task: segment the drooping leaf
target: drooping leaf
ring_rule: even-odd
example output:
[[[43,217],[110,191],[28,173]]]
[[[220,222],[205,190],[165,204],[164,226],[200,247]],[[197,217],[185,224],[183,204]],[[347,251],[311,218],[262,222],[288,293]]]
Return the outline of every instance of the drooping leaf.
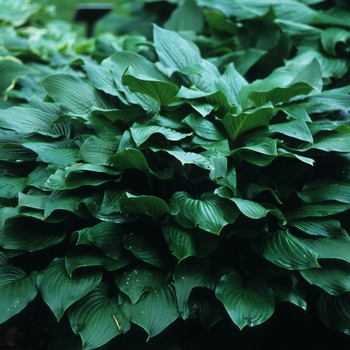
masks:
[[[39,289],[44,301],[48,305],[58,321],[61,319],[68,307],[86,295],[98,285],[102,277],[102,272],[99,270],[77,270],[72,277],[69,276],[65,267],[65,262],[63,258],[55,258],[46,269],[40,272],[37,278],[37,282]]]
[[[10,265],[0,266],[0,292],[1,296],[0,311],[0,324],[3,323],[13,316],[20,312],[36,297],[38,290],[36,283],[37,272],[33,272],[29,275],[21,269]]]
[[[291,225],[308,234],[311,236],[322,237],[340,237],[344,235],[344,232],[339,221],[334,219],[328,218],[322,218],[324,219],[319,218],[317,219],[310,218],[301,220],[291,222]]]
[[[194,228],[197,226],[206,231],[219,235],[223,227],[234,222],[238,216],[238,212],[234,204],[228,200],[220,197],[212,193],[205,193],[198,199],[193,199],[187,192],[176,192],[171,199],[172,214],[177,223],[186,228]]]
[[[252,246],[255,252],[268,260],[274,264],[289,270],[302,270],[312,268],[319,268],[319,265],[317,261],[318,254],[312,250],[307,246],[305,246],[301,240],[291,235],[286,234],[284,231],[277,231],[273,233],[265,233],[252,242]]]
[[[115,283],[119,289],[127,295],[130,299],[132,304],[134,305],[138,302],[140,298],[144,293],[148,293],[152,291],[165,286],[169,278],[169,273],[163,270],[160,270],[145,264],[131,267],[121,273],[117,273],[115,277]]]
[[[108,285],[101,283],[94,288],[91,292],[77,302],[72,308],[69,313],[69,320],[72,328],[75,334],[79,334],[82,340],[82,345],[84,349],[95,349],[105,344],[110,340],[120,334],[125,333],[130,329],[130,322],[121,307],[120,307],[116,298],[110,298]]]
[[[130,315],[131,321],[144,329],[148,335],[148,339],[155,336],[164,330],[169,325],[177,319],[179,315],[176,303],[174,288],[170,285],[167,285],[153,290],[143,295],[138,302],[134,305],[129,301],[125,301],[122,306],[125,314]]]
[[[270,318],[274,311],[274,301],[272,291],[265,281],[253,280],[249,280],[243,285],[241,277],[236,271],[232,270],[232,271],[222,276],[216,288],[215,293],[216,297],[222,302],[232,320],[239,328],[241,330],[246,326],[253,327],[258,325]]]
[[[320,287],[328,293],[332,295],[339,295],[350,291],[350,281],[349,277],[350,273],[350,264],[343,261],[337,260],[323,260],[319,263],[321,264],[321,269],[311,269],[300,271],[301,275],[311,284],[316,285]]]
[[[350,293],[348,292],[341,295],[333,296],[323,291],[318,301],[317,308],[319,315],[323,322],[329,327],[340,331],[350,336]]]

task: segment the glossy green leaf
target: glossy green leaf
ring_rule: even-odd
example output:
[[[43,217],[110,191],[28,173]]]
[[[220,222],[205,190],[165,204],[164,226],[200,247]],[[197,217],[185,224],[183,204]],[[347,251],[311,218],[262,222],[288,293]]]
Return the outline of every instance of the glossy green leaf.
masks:
[[[29,275],[21,269],[10,265],[0,266],[0,292],[1,296],[0,311],[0,324],[3,323],[20,312],[36,297],[38,290],[36,283],[37,271],[33,272]]]
[[[137,146],[138,147],[154,134],[162,134],[167,140],[172,141],[179,141],[191,135],[191,133],[182,133],[165,127],[153,125],[143,125],[138,123],[134,123],[130,129],[131,134]]]
[[[130,329],[130,321],[118,303],[117,299],[110,296],[109,288],[106,284],[101,283],[87,295],[76,303],[69,312],[69,320],[72,328],[75,334],[79,334],[82,340],[83,349],[95,349],[105,344],[110,340],[120,334],[125,333]]]
[[[201,230],[197,229],[187,229],[179,225],[164,223],[162,225],[162,229],[164,237],[168,245],[170,251],[180,262],[188,257],[193,256],[200,258],[202,258],[210,254],[218,245],[220,240],[217,236]]]
[[[304,247],[312,251],[316,254],[318,259],[339,259],[350,263],[350,238],[347,232],[344,229],[342,232],[342,236],[332,237],[321,237],[313,238],[315,237],[305,238],[299,238],[299,240]]]
[[[72,277],[69,276],[65,267],[65,262],[63,258],[55,258],[46,269],[40,272],[37,278],[37,283],[44,302],[48,305],[58,321],[61,319],[68,307],[86,295],[98,285],[102,277],[102,272],[99,270],[79,270],[74,273]]]
[[[215,293],[216,297],[222,302],[232,320],[239,328],[241,330],[246,326],[253,327],[258,325],[270,318],[274,311],[274,302],[272,290],[269,287],[265,282],[257,280],[249,280],[243,284],[241,276],[236,271],[232,270],[232,271],[222,276],[216,288]]]
[[[155,100],[159,105],[163,106],[167,106],[172,104],[176,102],[175,97],[180,89],[175,85],[171,83],[164,81],[156,80],[153,78],[143,75],[137,73],[130,67],[124,74],[122,80],[123,84],[129,87],[130,91],[140,93],[148,96]]]
[[[174,275],[176,296],[179,310],[180,314],[183,319],[187,319],[189,317],[190,313],[188,302],[189,297],[192,290],[196,287],[211,287],[212,283],[211,283],[209,275],[210,271],[207,261],[197,259],[193,258],[189,258],[182,261],[175,267]]]
[[[350,264],[342,261],[336,260],[323,260],[319,263],[321,264],[321,269],[311,269],[300,271],[301,275],[311,284],[316,285],[320,287],[328,293],[332,295],[339,295],[350,291]]]
[[[344,235],[344,231],[341,227],[340,221],[334,219],[328,218],[307,218],[309,219],[300,220],[289,223],[294,227],[295,227],[311,236],[322,237],[340,237]]]
[[[309,203],[315,203],[329,201],[337,201],[343,203],[350,203],[350,188],[348,183],[342,181],[338,181],[333,179],[321,178],[322,179],[317,179],[308,183],[303,187],[302,191],[297,191],[298,195],[304,202]]]
[[[113,271],[122,268],[130,263],[130,259],[122,257],[117,260],[112,259],[107,257],[103,254],[97,250],[91,247],[84,246],[84,249],[74,250],[70,250],[65,257],[65,265],[68,275],[72,277],[74,270],[84,267],[100,266],[104,267],[108,271]]]
[[[79,156],[85,161],[93,164],[100,165],[107,165],[110,158],[118,150],[118,145],[115,141],[111,141],[103,140],[95,136],[90,136],[82,145],[79,151]]]
[[[167,265],[166,256],[162,251],[161,247],[157,247],[151,240],[143,236],[134,234],[132,234],[123,236],[123,243],[125,248],[130,251],[136,258],[156,267],[161,268],[165,267]]]
[[[333,27],[334,28],[327,28],[322,31],[321,37],[321,41],[322,45],[326,52],[335,56],[336,54],[336,47],[338,43],[348,44],[350,39],[350,31],[341,28],[337,28]]]
[[[151,196],[144,196],[146,195],[136,196],[131,194],[127,192],[125,192],[121,199],[120,204],[122,213],[127,214],[134,213],[141,214],[145,214],[151,216],[155,221],[164,214],[169,213],[169,208],[166,202],[159,197]]]
[[[317,306],[318,313],[323,322],[329,327],[340,331],[350,336],[350,293],[345,293],[341,295],[333,296],[325,292],[320,295]]]
[[[112,108],[112,105],[96,90],[91,86],[87,84],[80,79],[73,75],[67,74],[56,74],[47,76],[41,83],[42,85],[55,102],[59,103],[62,107],[64,111],[78,114],[83,116],[89,114],[92,107],[107,108]]]
[[[237,116],[230,114],[226,114],[222,121],[226,131],[232,141],[236,140],[238,136],[254,128],[262,126],[268,126],[271,117],[273,113],[273,107],[270,103],[255,109],[248,110],[237,115]]]
[[[224,140],[224,136],[222,134],[214,124],[208,120],[198,116],[199,115],[193,114],[191,114],[181,121],[190,126],[196,134],[197,135],[209,140],[218,141]]]
[[[175,292],[173,286],[167,285],[153,290],[143,295],[139,301],[134,306],[130,301],[125,301],[122,306],[124,313],[131,316],[131,321],[144,329],[148,335],[148,339],[155,336],[164,330],[169,325],[175,321],[179,316],[175,296]]]
[[[135,305],[139,301],[140,297],[144,294],[165,286],[169,278],[169,273],[162,270],[157,269],[149,265],[144,264],[142,265],[133,266],[127,269],[120,273],[117,273],[115,277],[115,282],[116,286],[130,298],[132,304]]]
[[[205,193],[198,199],[193,199],[187,192],[176,192],[171,199],[172,214],[177,223],[186,228],[194,228],[197,226],[206,231],[216,234],[220,234],[221,230],[227,225],[235,222],[238,216],[238,212],[235,205],[228,200],[220,197],[212,193]]]
[[[317,253],[306,245],[304,244],[302,240],[286,233],[282,231],[277,231],[273,233],[265,233],[252,242],[252,246],[255,252],[276,265],[289,270],[302,270],[312,268],[318,268],[319,266],[317,259],[319,257]]]
[[[154,24],[154,42],[157,54],[162,65],[170,70],[170,72],[174,71],[178,71],[184,68],[200,63],[202,59],[200,53],[199,49],[191,42],[182,38],[179,34],[162,28]],[[178,50],[174,50],[174,47],[178,48]]]
[[[13,249],[31,251],[37,251],[50,246],[60,243],[65,238],[66,232],[65,228],[61,225],[57,224],[50,224],[42,221],[44,219],[42,214],[40,211],[39,216],[42,220],[38,220],[34,218],[18,217],[15,216],[6,220],[3,216],[3,221],[5,221],[1,230],[0,241],[1,247],[8,249]]]
[[[288,122],[270,125],[269,130],[273,133],[280,133],[288,136],[294,138],[307,142],[313,143],[313,138],[311,133],[305,121],[298,119],[297,120],[293,120]]]

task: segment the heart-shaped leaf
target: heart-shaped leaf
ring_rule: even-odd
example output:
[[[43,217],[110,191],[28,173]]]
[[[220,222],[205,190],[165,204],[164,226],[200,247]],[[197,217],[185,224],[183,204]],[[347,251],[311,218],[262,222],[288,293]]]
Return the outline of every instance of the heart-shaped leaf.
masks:
[[[38,290],[36,283],[37,272],[33,272],[29,275],[21,269],[10,265],[0,266],[0,292],[1,296],[0,311],[0,324],[3,323],[13,316],[17,314],[21,311],[36,297]]]
[[[69,312],[69,320],[72,328],[75,334],[79,334],[82,340],[83,349],[95,349],[105,344],[113,338],[122,333],[126,333],[130,327],[130,322],[127,316],[125,315],[116,298],[111,298],[109,294],[109,289],[107,285],[103,283],[101,283],[83,298],[76,303]]]
[[[50,308],[59,322],[68,307],[83,297],[98,285],[102,278],[102,272],[99,270],[86,270],[80,269],[76,271],[72,277],[69,276],[65,267],[65,260],[62,258],[55,258],[46,269],[39,273],[37,280],[38,286],[43,299]]]
[[[232,320],[239,328],[241,330],[247,325],[250,327],[256,326],[264,322],[271,317],[274,311],[274,304],[273,293],[267,283],[259,280],[250,280],[243,284],[241,277],[236,271],[232,270],[232,271],[222,276],[216,288],[215,293],[216,297],[222,302]]]

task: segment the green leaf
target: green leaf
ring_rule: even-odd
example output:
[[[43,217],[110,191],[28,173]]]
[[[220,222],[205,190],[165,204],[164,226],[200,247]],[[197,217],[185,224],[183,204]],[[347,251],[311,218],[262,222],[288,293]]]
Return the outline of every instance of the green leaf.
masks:
[[[95,248],[89,247],[84,246],[83,249],[76,250],[70,250],[65,257],[65,265],[68,275],[72,277],[74,270],[84,267],[100,266],[104,267],[108,271],[113,271],[122,268],[130,263],[130,259],[127,258],[115,260],[107,257]]]
[[[34,218],[31,218],[16,216],[8,218],[7,221],[3,216],[3,222],[5,222],[1,230],[0,241],[1,248],[9,249],[25,250],[31,252],[43,249],[59,243],[63,240],[66,234],[65,228],[59,224],[51,224],[41,221],[44,219],[42,214],[40,211],[39,216],[42,220],[38,220]]]
[[[125,301],[122,306],[125,314],[130,315],[132,322],[143,328],[148,334],[148,340],[162,332],[165,328],[177,319],[179,315],[176,303],[175,294],[173,287],[169,285],[167,285],[153,290],[143,295],[139,301],[134,305],[129,301]]]
[[[102,272],[99,270],[86,270],[78,269],[71,278],[68,274],[65,267],[65,262],[63,258],[55,258],[46,269],[40,272],[37,278],[37,283],[43,299],[50,308],[59,322],[68,307],[86,295],[98,285],[102,278]]]
[[[144,264],[131,267],[121,273],[116,274],[115,278],[115,282],[116,286],[130,298],[132,304],[135,305],[139,300],[143,294],[144,294],[165,286],[169,278],[169,273],[162,270],[157,269],[148,265]]]
[[[296,119],[298,120],[294,120],[283,123],[274,124],[269,126],[269,128],[270,132],[275,133],[280,133],[288,136],[294,138],[301,140],[306,142],[313,143],[313,138],[309,128],[305,121],[300,119]]]
[[[27,179],[22,177],[0,177],[0,198],[6,198],[8,199],[17,197],[19,192],[22,192],[25,187]]]
[[[155,221],[164,214],[169,213],[169,208],[166,202],[159,197],[151,196],[144,196],[146,195],[136,196],[131,194],[127,192],[125,192],[120,201],[121,210],[123,214],[128,214],[132,213],[145,214],[151,216]]]
[[[172,214],[176,222],[185,228],[194,228],[197,226],[206,231],[219,235],[223,227],[236,221],[238,216],[238,212],[235,205],[228,200],[220,197],[212,193],[205,193],[198,199],[193,199],[187,192],[176,192],[171,199]]]
[[[348,183],[346,182],[334,180],[334,179],[321,178],[315,180],[308,183],[303,187],[302,191],[297,191],[298,195],[304,202],[309,203],[315,203],[329,201],[337,201],[343,203],[350,203],[350,188]]]
[[[101,283],[87,295],[76,303],[69,312],[69,320],[72,328],[75,334],[79,334],[82,340],[83,349],[95,349],[105,344],[110,340],[120,334],[125,333],[130,329],[130,321],[118,303],[117,299],[110,296],[109,288],[106,284]]]
[[[231,201],[235,203],[241,212],[246,216],[252,219],[258,219],[262,218],[266,216],[270,210],[267,209],[262,205],[256,202],[250,200],[239,198],[230,198]]]
[[[318,255],[315,251],[308,247],[302,240],[284,232],[285,231],[277,231],[273,233],[266,233],[259,236],[256,240],[252,241],[252,246],[255,252],[276,265],[289,270],[302,270],[312,268],[319,268],[319,265],[317,261]]]
[[[232,320],[239,328],[241,330],[246,326],[253,327],[258,325],[270,318],[274,311],[274,304],[273,293],[265,281],[253,280],[249,280],[243,285],[241,277],[236,271],[232,270],[232,271],[222,276],[216,288],[215,293],[216,297],[222,302]]]
[[[130,129],[131,134],[135,142],[137,147],[138,147],[142,144],[150,137],[154,134],[162,134],[167,140],[172,141],[179,141],[187,137],[192,135],[192,133],[182,133],[165,127],[154,125],[143,125],[138,123],[134,123]]]
[[[29,275],[21,269],[10,265],[0,266],[0,292],[1,296],[0,311],[0,324],[1,324],[20,312],[36,297],[38,290],[36,283],[37,271],[33,272]]]
[[[209,140],[217,141],[221,141],[225,139],[223,135],[222,134],[213,123],[208,120],[201,117],[195,114],[191,114],[181,121],[190,126],[197,135]]]
[[[103,108],[107,109],[113,107],[100,93],[91,86],[87,84],[77,77],[69,74],[54,74],[46,77],[41,83],[44,88],[57,104],[58,102],[65,112],[69,112],[83,116],[88,115],[93,107]]]
[[[122,80],[123,84],[129,87],[131,92],[135,92],[146,95],[150,97],[156,101],[159,105],[163,106],[167,106],[177,102],[176,96],[179,90],[179,88],[175,85],[166,81],[162,81],[149,77],[145,75],[139,74],[130,67],[124,74]]]
[[[165,22],[164,27],[169,30],[178,31],[176,32],[190,30],[198,32],[202,32],[204,25],[204,19],[202,11],[197,6],[195,0],[186,0],[177,7],[171,14],[170,18]]]
[[[327,28],[322,31],[321,38],[321,42],[323,47],[326,52],[335,56],[336,56],[336,48],[338,43],[348,44],[350,39],[350,32],[341,28],[337,28],[333,27],[334,28]]]
[[[141,260],[154,266],[160,268],[166,267],[167,263],[165,254],[162,252],[161,247],[157,247],[151,240],[141,235],[132,234],[130,235],[125,235],[123,238],[123,243],[125,248],[130,251],[136,258]]]
[[[321,269],[311,269],[300,271],[301,274],[310,284],[317,285],[328,293],[332,295],[338,295],[342,294],[346,292],[350,292],[350,264],[342,261],[336,260],[321,260]]]
[[[295,227],[311,236],[322,237],[340,237],[344,235],[344,231],[341,227],[340,221],[334,219],[328,218],[319,218],[315,219],[309,218],[307,219],[290,222],[291,226]]]
[[[345,293],[341,295],[335,296],[330,295],[325,292],[320,295],[318,302],[317,308],[319,315],[323,322],[329,327],[340,331],[350,336],[350,293]]]
[[[218,245],[220,241],[218,237],[207,232],[197,229],[186,229],[179,225],[172,224],[166,223],[162,223],[162,229],[164,237],[168,245],[170,252],[177,258],[179,262],[191,256],[202,258],[210,254]]]
[[[223,125],[231,140],[234,141],[242,134],[254,128],[262,126],[268,126],[270,118],[271,118],[274,110],[272,104],[268,104],[254,109],[248,110],[237,115],[226,114],[222,120]]]
[[[24,134],[37,133],[48,136],[57,137],[53,129],[54,127],[54,122],[57,118],[57,116],[52,114],[47,113],[37,109],[31,108],[19,107],[15,106],[3,111],[0,116],[0,127],[3,128],[13,130],[20,134]],[[22,118],[17,118],[19,114]]]
[[[82,145],[79,151],[79,156],[85,161],[93,164],[100,165],[108,165],[110,157],[114,155],[118,148],[118,144],[114,141],[103,140],[93,135],[86,139]]]
[[[189,317],[190,313],[188,302],[191,291],[196,287],[210,287],[212,283],[210,283],[209,276],[210,268],[206,261],[201,260],[193,258],[189,258],[179,263],[175,268],[174,275],[175,283],[175,287],[177,302],[179,310],[181,316],[184,320]]]
[[[300,243],[307,249],[311,250],[316,254],[318,259],[339,259],[350,263],[350,238],[348,234],[345,230],[342,230],[342,235],[335,237],[321,237],[313,238],[315,237],[305,238],[299,237]]]

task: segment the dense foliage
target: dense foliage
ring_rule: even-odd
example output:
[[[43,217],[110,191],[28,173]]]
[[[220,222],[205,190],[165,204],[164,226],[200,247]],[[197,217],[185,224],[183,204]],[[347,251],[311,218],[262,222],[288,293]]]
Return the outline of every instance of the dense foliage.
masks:
[[[0,163],[0,206],[1,220],[0,249],[0,323],[8,322],[35,300],[42,298],[60,323],[70,322],[72,337],[58,335],[49,348],[62,349],[64,340],[74,349],[96,349],[137,325],[144,329],[149,339],[158,335],[177,320],[197,319],[208,329],[228,316],[239,329],[261,325],[273,315],[276,303],[287,302],[306,310],[308,286],[316,285],[319,292],[317,307],[320,318],[331,328],[350,334],[350,151],[350,60],[350,9],[343,0],[331,5],[321,0],[200,0],[149,2],[135,2],[128,20],[130,34],[102,34],[92,39],[84,39],[67,23],[57,21],[41,22],[46,10],[28,1],[2,0],[0,4]],[[171,339],[167,349],[180,349]]]

